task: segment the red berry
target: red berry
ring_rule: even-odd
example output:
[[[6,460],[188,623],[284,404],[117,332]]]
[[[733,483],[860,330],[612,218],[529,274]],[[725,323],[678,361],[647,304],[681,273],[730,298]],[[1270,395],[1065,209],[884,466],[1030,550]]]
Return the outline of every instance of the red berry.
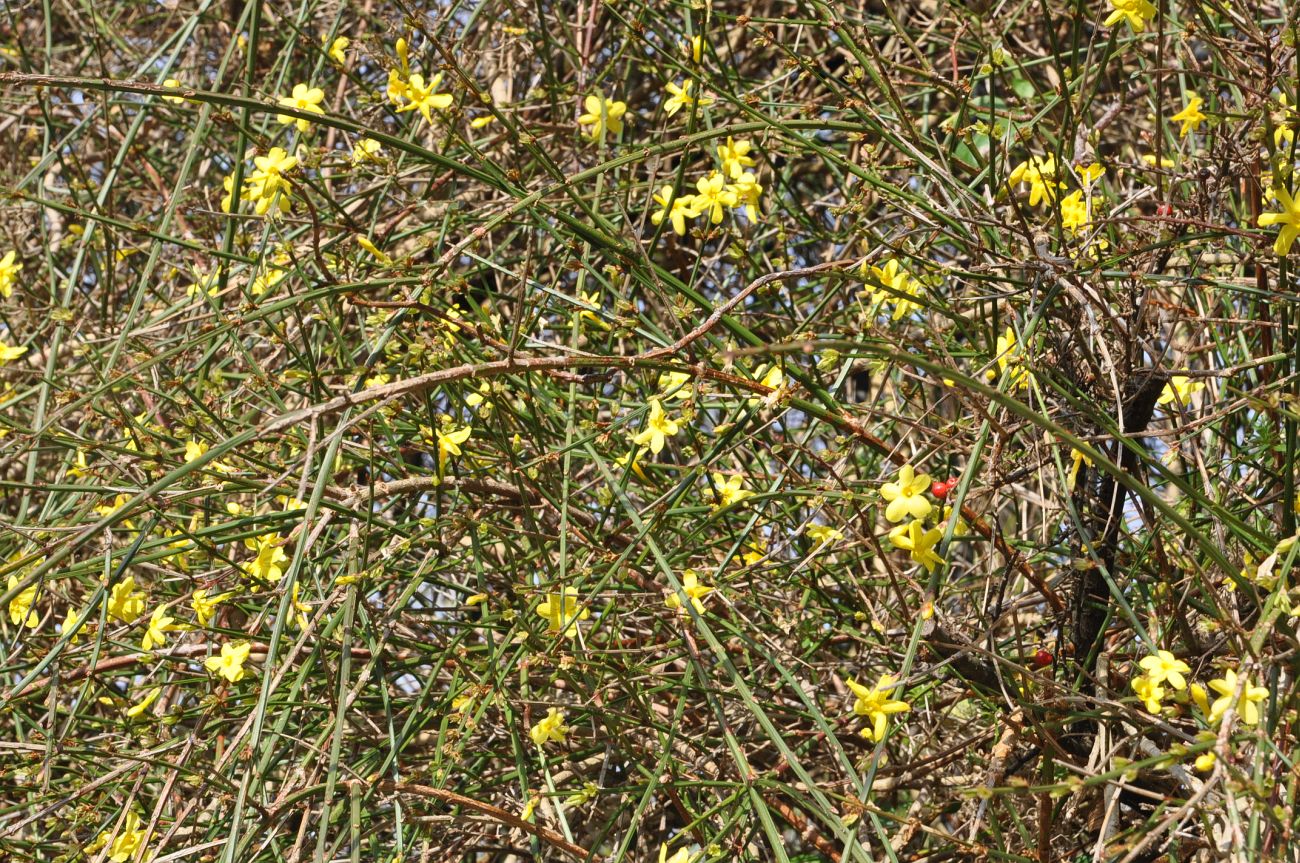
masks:
[[[931,494],[938,499],[942,500],[946,498],[958,484],[959,480],[955,478],[951,478],[947,480],[933,482],[931,486]]]
[[[1052,664],[1054,657],[1047,649],[1039,648],[1033,658],[1033,665],[1038,668],[1043,668]]]
[[[1172,216],[1173,212],[1171,204],[1167,203],[1160,203],[1157,208],[1157,215],[1161,217],[1167,217]]]

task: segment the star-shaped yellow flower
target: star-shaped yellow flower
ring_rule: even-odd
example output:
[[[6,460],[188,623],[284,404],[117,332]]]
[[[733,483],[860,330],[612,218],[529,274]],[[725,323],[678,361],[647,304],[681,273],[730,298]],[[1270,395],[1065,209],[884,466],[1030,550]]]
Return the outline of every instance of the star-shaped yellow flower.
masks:
[[[1201,112],[1200,108],[1204,100],[1194,92],[1188,92],[1187,97],[1187,102],[1183,109],[1171,117],[1171,121],[1181,123],[1180,138],[1184,138],[1191,132],[1197,131],[1200,124],[1206,120],[1207,116]]]
[[[1282,225],[1274,244],[1274,251],[1279,256],[1287,255],[1300,232],[1300,204],[1283,185],[1274,185],[1273,192],[1280,206],[1280,211],[1263,213],[1258,217],[1258,227],[1264,227],[1275,225]]]
[[[564,714],[552,706],[548,711],[547,715],[530,729],[530,735],[534,743],[540,748],[549,742],[564,743],[566,733],[571,729],[564,724]]]
[[[753,167],[756,163],[749,153],[752,148],[751,142],[746,140],[736,141],[729,135],[725,144],[717,148],[718,157],[722,164],[722,173],[733,180],[739,179],[747,167]]]
[[[894,547],[909,551],[910,558],[915,562],[921,564],[929,571],[933,571],[935,567],[943,564],[943,560],[934,549],[943,537],[943,530],[937,527],[926,530],[921,520],[914,519],[905,525],[900,524],[890,531],[889,538]]]
[[[689,602],[698,614],[705,614],[705,607],[701,598],[713,591],[713,587],[700,583],[698,574],[694,570],[688,569],[683,572],[681,593],[685,594]],[[682,599],[678,592],[670,592],[665,599],[665,605],[672,610],[682,607]]]
[[[565,587],[561,593],[548,593],[545,600],[538,606],[536,613],[547,621],[547,631],[551,634],[561,634],[565,637],[572,638],[578,634],[578,621],[590,618],[590,610],[584,605],[580,605],[575,587]]]
[[[238,682],[246,676],[244,665],[251,653],[251,645],[246,642],[232,643],[228,642],[222,645],[220,656],[207,657],[204,664],[207,670],[232,683]]]
[[[651,223],[658,227],[666,218],[677,235],[684,236],[686,232],[686,220],[695,218],[700,214],[695,208],[695,197],[690,195],[673,196],[673,185],[663,185],[658,193],[652,196],[653,201],[659,205],[660,209],[651,214]]]
[[[1126,21],[1134,33],[1140,33],[1144,31],[1146,23],[1157,15],[1157,8],[1147,0],[1108,0],[1114,11],[1103,21],[1103,26],[1110,27],[1121,21]]]
[[[899,685],[891,675],[882,675],[874,687],[869,688],[851,679],[847,680],[847,684],[856,697],[853,709],[857,715],[868,717],[871,724],[860,731],[862,736],[874,742],[878,742],[883,739],[887,726],[888,716],[910,710],[910,706],[906,701],[891,699],[888,693]]]
[[[883,499],[888,502],[885,513],[888,521],[898,523],[909,517],[923,519],[929,516],[933,504],[923,495],[930,489],[931,479],[928,474],[916,474],[912,465],[906,464],[899,468],[895,481],[886,483],[882,487],[880,493]]]
[[[1193,380],[1186,376],[1174,375],[1165,385],[1157,401],[1158,405],[1174,404],[1184,407],[1188,406],[1193,395],[1205,388],[1204,383]]]
[[[1241,694],[1236,704],[1236,709],[1244,724],[1251,726],[1257,725],[1261,717],[1258,704],[1269,697],[1268,688],[1251,686],[1248,678],[1241,682]],[[1235,670],[1227,670],[1223,678],[1210,681],[1209,687],[1221,696],[1212,703],[1209,718],[1210,723],[1217,723],[1233,704],[1233,699],[1239,683]]]
[[[324,99],[325,95],[323,89],[310,87],[306,84],[300,83],[294,86],[291,96],[279,98],[278,104],[304,112],[320,115],[325,113],[320,104]],[[277,114],[277,121],[283,124],[296,124],[299,132],[306,133],[311,127],[311,122],[305,119],[299,118],[284,114]]]
[[[175,623],[175,619],[166,614],[167,609],[163,606],[158,606],[152,613],[146,626],[146,630],[142,638],[141,646],[143,650],[150,651],[155,647],[165,645],[167,632],[176,631],[183,628]]]
[[[635,435],[632,442],[638,446],[648,446],[652,453],[657,455],[662,451],[667,438],[674,436],[679,432],[679,422],[667,416],[664,411],[660,402],[657,398],[652,398],[649,402],[650,411],[645,426],[642,431]]]
[[[585,113],[578,118],[579,127],[591,127],[583,130],[585,135],[595,141],[603,140],[607,132],[616,136],[623,131],[623,118],[628,110],[626,102],[605,98],[599,94],[591,94],[584,99]]]
[[[1158,684],[1166,681],[1176,690],[1181,690],[1185,688],[1186,682],[1184,675],[1190,673],[1191,669],[1186,663],[1178,659],[1169,651],[1161,649],[1154,654],[1144,658],[1138,663],[1151,681]]]
[[[718,472],[714,472],[711,476],[712,483],[717,499],[716,507],[720,509],[725,508],[753,496],[753,492],[743,488],[743,477],[736,475],[727,477]]]
[[[680,86],[673,82],[666,83],[665,90],[671,95],[663,103],[664,110],[670,118],[684,107],[696,104],[702,107],[712,103],[713,98],[691,94],[692,88],[695,82],[688,79]]]
[[[13,250],[9,250],[0,260],[0,297],[8,298],[12,295],[18,272],[23,269],[23,264],[15,261],[17,253]]]
[[[1136,676],[1131,681],[1131,686],[1149,713],[1158,715],[1162,708],[1161,700],[1164,695],[1164,688],[1146,675]]]

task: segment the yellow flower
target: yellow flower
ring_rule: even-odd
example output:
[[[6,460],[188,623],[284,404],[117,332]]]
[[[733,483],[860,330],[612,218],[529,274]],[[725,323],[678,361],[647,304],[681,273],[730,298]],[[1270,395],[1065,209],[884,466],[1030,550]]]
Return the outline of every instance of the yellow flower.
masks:
[[[287,255],[277,255],[273,259],[263,260],[263,267],[251,282],[249,286],[249,291],[252,296],[259,297],[271,290],[288,275],[289,271],[286,266],[290,261]]]
[[[1204,101],[1194,92],[1189,91],[1187,95],[1187,103],[1183,109],[1171,117],[1171,121],[1181,123],[1180,138],[1185,138],[1189,132],[1194,132],[1198,130],[1200,124],[1207,119],[1206,115],[1199,110]]]
[[[311,610],[310,605],[299,600],[299,584],[295,581],[292,588],[291,597],[291,604],[295,613],[294,619],[298,628],[305,630],[310,622],[307,615]]]
[[[12,360],[23,356],[29,349],[25,346],[10,346],[0,339],[0,366]]]
[[[686,80],[683,85],[679,86],[673,82],[666,83],[665,90],[671,95],[663,104],[664,109],[668,116],[673,116],[684,107],[696,104],[703,107],[713,102],[712,98],[701,96],[691,96],[694,80]]]
[[[133,811],[127,811],[121,830],[114,835],[107,830],[103,831],[95,842],[83,849],[88,858],[107,846],[108,859],[109,863],[123,863],[143,856],[140,852],[144,851],[145,833],[141,826],[141,818]]]
[[[660,851],[658,863],[690,863],[691,856],[687,848],[680,848],[670,858],[667,854],[668,846],[662,843]]]
[[[378,140],[364,136],[355,143],[351,156],[351,162],[354,166],[367,162],[377,162],[381,160],[382,154],[382,146]]]
[[[1194,762],[1194,766],[1197,771],[1203,772],[1207,772],[1213,768],[1216,761],[1216,754],[1209,750],[1198,755]]]
[[[1083,191],[1077,190],[1061,199],[1060,205],[1063,228],[1072,234],[1076,234],[1090,224],[1090,210],[1089,203],[1084,197]]]
[[[71,606],[67,611],[65,618],[60,628],[60,636],[73,633],[68,640],[68,644],[76,644],[80,637],[79,633],[74,633],[74,628],[81,612]]]
[[[397,69],[390,69],[388,73],[388,81],[386,89],[387,98],[395,106],[400,108],[406,100],[406,90],[407,86],[406,73]]]
[[[109,616],[125,623],[134,622],[144,611],[145,594],[141,591],[137,591],[134,576],[126,576],[123,580],[114,585],[110,592],[108,611]]]
[[[1150,714],[1160,714],[1162,707],[1161,700],[1164,695],[1164,688],[1148,677],[1144,675],[1131,679],[1131,686]]]
[[[662,207],[651,215],[651,223],[657,226],[667,218],[676,234],[683,237],[686,232],[686,219],[698,217],[699,213],[695,208],[695,196],[684,195],[673,198],[673,185],[664,185],[658,194],[653,196],[652,200]]]
[[[479,130],[486,127],[497,119],[496,115],[489,114],[477,117],[471,120],[469,124],[471,129]]]
[[[943,560],[933,549],[941,541],[944,532],[938,526],[925,531],[922,520],[914,519],[905,525],[901,524],[890,530],[889,539],[894,547],[909,551],[910,558],[915,562],[923,565],[927,571],[933,571],[935,567],[943,564]]]
[[[844,538],[842,532],[832,526],[819,524],[811,524],[806,527],[805,532],[807,536],[811,539],[819,546],[825,545],[839,540]]]
[[[1290,106],[1286,92],[1281,92],[1278,97],[1279,108],[1273,112],[1273,121],[1275,126],[1274,135],[1275,149],[1280,151],[1289,147],[1294,138],[1295,132],[1294,126],[1300,119],[1300,115]]]
[[[725,508],[753,496],[753,492],[742,488],[743,480],[742,476],[733,476],[729,478],[718,472],[714,472],[711,477],[717,500],[717,509]]]
[[[1157,401],[1158,405],[1165,405],[1173,403],[1181,407],[1189,406],[1191,397],[1203,389],[1205,385],[1198,381],[1194,381],[1186,376],[1174,375],[1165,385]]]
[[[191,600],[191,606],[195,613],[199,627],[207,627],[215,612],[217,606],[234,594],[229,592],[210,597],[208,589],[195,590]]]
[[[1072,466],[1067,481],[1067,489],[1073,491],[1076,484],[1078,475],[1081,465],[1086,463],[1089,467],[1093,467],[1093,460],[1082,452],[1072,448],[1071,452]]]
[[[691,375],[685,372],[665,372],[660,374],[658,381],[658,385],[661,391],[661,398],[665,400],[686,400],[692,398],[694,393]]]
[[[1080,165],[1076,165],[1076,171],[1081,180],[1085,185],[1090,186],[1103,176],[1105,172],[1105,168],[1100,163],[1094,163],[1086,166]]]
[[[290,196],[292,186],[284,175],[298,165],[298,159],[279,147],[272,147],[266,156],[254,156],[255,169],[247,180],[247,198],[255,202],[255,212],[259,215],[266,215],[274,203],[280,213],[289,213],[291,205]],[[271,212],[272,217],[278,213]]]
[[[561,593],[548,593],[545,600],[538,606],[536,613],[547,621],[548,626],[547,631],[551,634],[562,634],[569,638],[575,637],[578,630],[578,621],[588,619],[591,611],[584,605],[579,607],[576,588],[566,586]]]
[[[1175,658],[1171,652],[1166,650],[1157,650],[1156,654],[1145,657],[1139,662],[1139,666],[1145,671],[1147,677],[1154,683],[1158,684],[1166,681],[1176,690],[1183,690],[1187,684],[1183,674],[1190,673],[1190,667],[1184,662]]]
[[[908,270],[904,269],[896,259],[890,259],[881,267],[871,267],[870,274],[881,286],[872,291],[871,300],[874,305],[894,303],[892,319],[897,320],[921,308],[920,303],[910,298],[917,296],[923,286]]]
[[[851,679],[847,680],[847,684],[856,697],[853,709],[855,714],[869,718],[871,723],[861,731],[862,736],[874,742],[882,740],[885,734],[888,716],[910,710],[910,706],[907,702],[890,698],[888,693],[899,685],[891,675],[882,675],[874,687],[869,688]]]
[[[207,657],[204,662],[206,669],[232,683],[238,682],[245,677],[246,672],[243,666],[248,659],[251,652],[251,645],[246,642],[232,643],[228,642],[222,645],[220,656]]]
[[[1272,190],[1280,206],[1280,211],[1259,214],[1258,227],[1282,225],[1275,242],[1274,251],[1279,256],[1287,255],[1300,232],[1300,204],[1283,185],[1275,185]]]
[[[141,700],[127,709],[125,714],[129,718],[136,718],[146,711],[160,695],[161,691],[161,687],[154,687],[145,694]]]
[[[346,56],[345,52],[350,44],[350,39],[345,36],[336,37],[331,43],[328,34],[322,34],[322,45],[328,57],[341,66],[346,64]]]
[[[880,493],[885,501],[889,502],[884,515],[889,522],[900,522],[909,516],[919,520],[928,517],[932,509],[932,503],[923,496],[930,489],[931,479],[928,474],[916,474],[914,468],[908,463],[899,468],[896,481],[883,484]]]
[[[735,191],[727,187],[725,177],[720,173],[715,171],[706,177],[700,178],[697,182],[697,195],[694,196],[693,205],[698,214],[708,213],[711,222],[716,225],[722,221],[725,207],[735,207],[739,201]]]
[[[616,136],[623,131],[623,118],[628,110],[625,102],[604,98],[602,94],[591,94],[584,99],[585,113],[578,118],[579,127],[588,126],[592,128],[582,130],[585,135],[595,141],[602,141],[607,132]]]
[[[1009,389],[1013,392],[1027,387],[1029,382],[1026,369],[1023,364],[1023,359],[1016,337],[1012,328],[1008,326],[1004,335],[998,337],[996,348],[996,359],[999,370],[1007,375],[1009,382]]]
[[[1140,33],[1144,31],[1146,23],[1157,15],[1157,8],[1146,0],[1108,0],[1114,11],[1103,21],[1103,26],[1110,27],[1122,20],[1126,21],[1134,33]]]
[[[319,106],[325,95],[323,90],[319,88],[310,88],[307,84],[300,83],[294,86],[291,96],[278,98],[279,105],[314,114],[323,115],[325,111]],[[283,124],[296,124],[299,132],[306,133],[311,127],[311,122],[305,119],[297,118],[283,114],[277,114],[277,121]]]
[[[74,462],[67,470],[67,476],[77,478],[83,478],[89,475],[89,469],[86,451],[80,447],[76,450]]]
[[[770,366],[764,363],[755,369],[754,376],[760,384],[775,391],[765,396],[769,404],[779,396],[784,379],[784,373],[780,365],[774,364]],[[765,399],[757,396],[748,399],[746,403],[752,406],[757,405],[765,400]]]
[[[1223,678],[1210,681],[1209,687],[1221,696],[1212,703],[1208,719],[1211,724],[1218,722],[1233,704],[1233,698],[1238,687],[1238,679],[1235,670],[1227,670]],[[1260,719],[1260,712],[1257,704],[1267,698],[1269,694],[1268,689],[1261,687],[1252,687],[1248,677],[1241,682],[1242,692],[1236,704],[1236,709],[1244,724],[1251,726],[1257,725]]]
[[[571,729],[564,724],[564,714],[552,706],[548,711],[547,715],[530,729],[530,735],[534,743],[540,748],[548,742],[564,743],[565,735]]]
[[[690,54],[694,63],[698,64],[702,61],[703,45],[703,40],[702,35],[695,35],[688,40],[684,40],[682,44],[684,51]]]
[[[179,89],[183,86],[181,81],[175,78],[168,78],[163,82],[163,86],[169,89]],[[174,104],[181,104],[187,100],[179,96],[165,95],[161,97],[163,101]]]
[[[184,459],[184,463],[190,463],[203,456],[210,447],[207,443],[194,439],[190,439],[186,445]]]
[[[648,478],[640,464],[639,455],[641,451],[639,447],[635,447],[632,452],[615,458],[615,463],[626,470],[630,468],[642,481],[648,481]]]
[[[166,615],[166,610],[165,606],[159,606],[152,613],[146,627],[146,631],[142,638],[141,646],[143,650],[150,651],[156,646],[163,646],[166,642],[166,632],[178,630],[182,628],[174,622],[174,618]]]
[[[1188,688],[1188,692],[1193,702],[1200,710],[1202,714],[1208,718],[1211,712],[1211,707],[1208,700],[1208,694],[1204,686],[1197,683],[1192,683]]]
[[[484,402],[487,396],[491,394],[491,385],[486,381],[482,381],[476,391],[472,392],[465,396],[465,402],[468,407],[476,407]]]
[[[8,603],[8,609],[10,620],[14,625],[35,628],[39,622],[39,615],[33,610],[38,590],[38,584],[34,583],[13,596]],[[14,574],[9,574],[7,584],[7,591],[16,590],[21,580]]]
[[[1056,178],[1056,167],[1053,155],[1048,155],[1044,160],[1034,157],[1016,166],[1008,177],[1008,185],[1014,187],[1028,184],[1030,188],[1029,206],[1034,207],[1041,203],[1050,204],[1062,185]]]
[[[8,298],[12,296],[17,274],[23,269],[23,263],[15,262],[16,254],[15,250],[9,250],[0,260],[0,297]]]
[[[763,187],[758,183],[754,174],[746,170],[726,189],[735,195],[737,202],[735,206],[742,207],[747,219],[751,223],[756,223],[760,214],[758,207],[761,198]]]
[[[697,613],[704,614],[706,610],[701,598],[713,591],[713,587],[700,583],[698,575],[694,570],[688,569],[683,572],[681,594],[684,594]],[[671,609],[679,609],[682,605],[682,599],[678,592],[672,592],[665,597],[665,605]]]
[[[472,430],[470,426],[466,426],[459,429],[451,429],[445,432],[441,428],[436,432],[436,436],[439,455],[439,470],[442,471],[448,456],[458,456],[462,454],[461,445],[469,440]]]
[[[382,264],[387,265],[392,264],[392,258],[378,247],[373,241],[366,237],[357,234],[354,238],[357,244]]]
[[[653,454],[658,455],[662,450],[668,437],[675,436],[679,430],[679,423],[665,414],[658,398],[652,398],[649,402],[649,412],[645,428],[631,439],[633,444],[639,446],[648,446]]]
[[[244,540],[245,547],[256,551],[255,558],[242,566],[243,573],[254,582],[267,583],[274,583],[279,581],[283,574],[283,564],[288,563],[289,559],[280,546],[280,538],[275,534],[267,534],[257,537],[249,537]]]
[[[436,88],[440,85],[443,77],[441,73],[435,74],[426,85],[422,74],[416,73],[410,76],[406,83],[403,95],[408,100],[408,104],[398,108],[397,113],[418,110],[427,122],[432,123],[431,109],[444,110],[451,106],[454,98],[449,94],[436,92]]]
[[[725,143],[717,148],[717,153],[722,165],[722,173],[733,180],[738,180],[748,167],[752,167],[756,164],[754,159],[748,155],[753,146],[748,140],[735,141],[729,135]]]

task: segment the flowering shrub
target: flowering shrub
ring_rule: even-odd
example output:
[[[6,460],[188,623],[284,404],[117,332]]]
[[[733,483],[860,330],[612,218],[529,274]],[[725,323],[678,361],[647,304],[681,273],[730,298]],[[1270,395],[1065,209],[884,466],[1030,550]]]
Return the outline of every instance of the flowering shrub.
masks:
[[[1297,13],[1292,3],[1209,0],[864,4],[148,3],[90,6],[12,2],[0,20],[0,417],[1,857],[19,860],[416,860],[733,861],[1281,859],[1296,833],[1297,480]]]

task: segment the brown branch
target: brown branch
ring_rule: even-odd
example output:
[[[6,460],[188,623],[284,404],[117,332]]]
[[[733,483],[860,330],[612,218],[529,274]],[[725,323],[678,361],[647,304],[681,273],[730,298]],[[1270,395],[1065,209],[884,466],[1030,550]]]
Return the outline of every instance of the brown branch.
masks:
[[[337,487],[328,487],[327,492],[349,508],[378,499],[407,494],[428,492],[442,487],[453,488],[472,493],[493,495],[527,506],[547,506],[554,511],[555,507],[545,497],[533,494],[527,490],[494,480],[461,478],[457,477],[416,476],[393,481],[376,483],[372,486],[358,486],[350,490]],[[570,508],[567,516],[589,530],[599,528],[599,519],[588,512]],[[603,540],[624,548],[632,541],[620,531],[604,536]]]
[[[202,642],[191,644],[176,645],[169,650],[151,653],[139,652],[103,659],[92,666],[87,664],[66,673],[44,677],[31,682],[19,693],[10,692],[0,697],[0,701],[7,702],[14,698],[25,697],[43,689],[56,679],[68,683],[82,680],[88,677],[112,673],[145,662],[151,662],[158,659],[190,659],[210,653],[220,652],[220,644]],[[251,642],[250,658],[264,659],[269,649],[267,644],[260,642]],[[353,647],[349,649],[353,657],[364,660],[372,658],[374,653],[367,648]],[[409,659],[416,655],[413,651],[400,651],[391,657],[398,660]]]
[[[553,830],[531,823],[501,808],[449,791],[429,786],[409,783],[400,783],[384,780],[369,782],[362,780],[348,780],[341,784],[349,786],[357,785],[391,793],[407,794],[441,801],[450,805],[459,806],[488,816],[493,819],[530,834],[578,859],[595,862],[602,859],[595,852],[581,848]]]
[[[754,292],[770,283],[812,275],[832,269],[838,269],[854,262],[850,260],[836,260],[807,267],[766,274],[754,280],[728,301],[716,307],[705,321],[671,345],[649,351],[641,355],[642,359],[650,359],[675,354],[705,335],[719,323],[723,317],[747,299]]]

